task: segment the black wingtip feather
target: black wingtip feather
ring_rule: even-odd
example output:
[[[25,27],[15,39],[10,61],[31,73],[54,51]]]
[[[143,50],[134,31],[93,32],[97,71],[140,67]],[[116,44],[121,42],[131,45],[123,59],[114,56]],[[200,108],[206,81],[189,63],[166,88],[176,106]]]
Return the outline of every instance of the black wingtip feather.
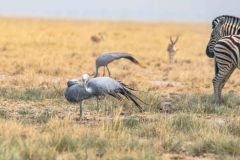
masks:
[[[123,88],[122,92],[119,92],[126,97],[126,98],[131,100],[135,105],[135,106],[139,108],[140,112],[144,111],[143,110],[141,106],[137,101],[138,100],[144,103],[145,104],[142,100],[137,97],[125,88]]]
[[[130,55],[127,56],[123,58],[125,58],[136,64],[140,64],[135,58]]]

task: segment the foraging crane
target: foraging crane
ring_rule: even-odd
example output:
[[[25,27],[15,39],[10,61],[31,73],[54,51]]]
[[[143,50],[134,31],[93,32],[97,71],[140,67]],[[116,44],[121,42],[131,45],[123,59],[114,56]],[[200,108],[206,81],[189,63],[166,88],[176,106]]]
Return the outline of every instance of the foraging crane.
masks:
[[[103,65],[104,69],[103,76],[105,75],[105,67],[107,68],[109,76],[110,78],[110,71],[108,67],[108,64],[115,60],[123,58],[127,59],[131,61],[136,64],[140,64],[139,63],[134,57],[127,53],[109,52],[111,53],[104,53],[101,55],[97,57],[96,62],[96,72],[94,77],[97,77],[98,75],[98,71],[99,67],[102,67]]]
[[[82,101],[86,99],[89,99],[95,97],[97,98],[97,109],[98,107],[99,96],[105,96],[110,95],[117,99],[121,99],[123,98],[119,95],[122,95],[128,99],[129,99],[138,107],[140,111],[143,111],[142,107],[141,107],[137,101],[138,100],[142,102],[142,101],[130,92],[131,88],[128,87],[124,84],[109,77],[100,77],[94,78],[89,80],[89,76],[85,73],[82,78],[84,82],[84,84],[82,84],[78,81],[74,80],[71,80],[67,82],[68,87],[65,91],[65,96],[68,101],[71,102],[75,103],[80,102],[80,117],[82,117],[82,110],[83,112],[82,105]]]
[[[170,44],[169,42],[167,50],[169,54],[169,62],[172,63],[173,63],[173,59],[177,51],[176,44],[178,42],[179,36],[176,37],[175,41],[173,41],[171,35],[170,38]]]

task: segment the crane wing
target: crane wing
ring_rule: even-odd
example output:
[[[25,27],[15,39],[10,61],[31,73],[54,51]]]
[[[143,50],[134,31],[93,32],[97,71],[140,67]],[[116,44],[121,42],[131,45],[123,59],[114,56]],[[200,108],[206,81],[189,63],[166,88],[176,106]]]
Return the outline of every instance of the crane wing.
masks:
[[[65,90],[65,98],[70,102],[77,102],[81,101],[85,99],[88,99],[92,97],[92,95],[86,91],[83,85],[84,84],[78,83],[76,84],[74,84],[69,87]]]
[[[138,100],[142,102],[140,99],[130,92],[131,88],[128,87],[124,84],[109,77],[99,77],[89,80],[88,85],[88,86],[96,96],[105,95],[110,95],[116,98],[120,99],[123,98],[119,95],[121,95],[132,101],[139,109],[141,111],[143,110],[139,103],[137,102]]]

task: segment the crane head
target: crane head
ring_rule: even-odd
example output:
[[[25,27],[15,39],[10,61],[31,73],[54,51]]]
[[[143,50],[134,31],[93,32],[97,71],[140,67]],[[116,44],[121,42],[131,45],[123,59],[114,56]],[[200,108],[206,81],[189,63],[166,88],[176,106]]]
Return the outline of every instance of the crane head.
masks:
[[[67,82],[67,86],[70,87],[73,85],[81,83],[77,80],[70,80]]]
[[[88,81],[89,77],[89,75],[87,74],[83,74],[82,77],[82,79],[84,83]]]

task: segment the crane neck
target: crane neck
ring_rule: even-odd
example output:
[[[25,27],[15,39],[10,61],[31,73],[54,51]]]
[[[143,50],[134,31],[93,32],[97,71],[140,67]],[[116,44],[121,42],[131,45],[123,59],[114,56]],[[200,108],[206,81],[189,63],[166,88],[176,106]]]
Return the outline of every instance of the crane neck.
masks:
[[[92,90],[89,86],[88,88],[88,81],[90,80],[86,80],[84,83],[84,87],[87,92],[90,93],[92,92]]]

